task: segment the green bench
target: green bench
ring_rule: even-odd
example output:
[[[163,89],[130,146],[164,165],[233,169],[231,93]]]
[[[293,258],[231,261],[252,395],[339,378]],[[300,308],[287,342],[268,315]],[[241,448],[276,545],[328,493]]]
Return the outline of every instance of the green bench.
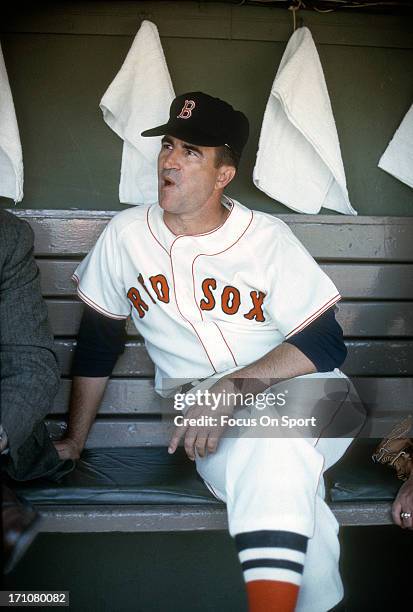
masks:
[[[183,451],[171,457],[166,452],[167,437],[159,413],[159,403],[153,389],[153,365],[136,330],[129,324],[126,351],[118,360],[81,460],[76,470],[59,486],[41,481],[19,485],[18,489],[37,506],[44,519],[42,529],[48,532],[73,532],[215,530],[226,529],[226,507],[212,496],[197,476],[193,463],[186,460]],[[366,406],[370,419],[368,426],[377,437],[388,430],[394,420],[413,407],[413,308],[413,219],[398,217],[311,216],[291,214],[281,215],[335,283],[342,294],[338,318],[344,330],[348,355],[342,370],[352,378]],[[47,422],[51,436],[58,439],[63,434],[70,390],[70,367],[83,306],[76,296],[71,276],[78,262],[91,248],[113,213],[97,211],[14,210],[13,213],[29,222],[35,233],[35,254],[40,269],[43,293],[47,302],[62,374],[61,386]],[[343,459],[326,474],[328,500],[341,526],[391,524],[391,502],[400,484],[390,470],[372,463],[370,456],[376,440],[360,439],[352,446]]]

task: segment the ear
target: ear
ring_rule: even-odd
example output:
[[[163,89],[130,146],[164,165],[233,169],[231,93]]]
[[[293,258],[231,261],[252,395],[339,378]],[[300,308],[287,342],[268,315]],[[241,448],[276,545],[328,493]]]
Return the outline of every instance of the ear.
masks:
[[[216,180],[215,189],[220,190],[224,189],[233,179],[236,173],[236,167],[228,165],[223,165],[219,167],[217,176]]]

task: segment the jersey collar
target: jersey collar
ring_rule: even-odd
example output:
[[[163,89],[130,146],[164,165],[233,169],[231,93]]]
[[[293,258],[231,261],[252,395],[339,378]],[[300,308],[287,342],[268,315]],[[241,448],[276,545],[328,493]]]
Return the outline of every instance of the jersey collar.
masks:
[[[149,230],[158,244],[170,255],[172,246],[179,242],[191,247],[200,253],[208,255],[216,254],[229,248],[238,241],[247,230],[251,223],[253,216],[253,212],[238,202],[224,195],[222,199],[222,205],[232,210],[222,225],[215,229],[203,234],[177,236],[172,233],[163,220],[163,209],[157,204],[152,205],[148,210],[147,219]]]

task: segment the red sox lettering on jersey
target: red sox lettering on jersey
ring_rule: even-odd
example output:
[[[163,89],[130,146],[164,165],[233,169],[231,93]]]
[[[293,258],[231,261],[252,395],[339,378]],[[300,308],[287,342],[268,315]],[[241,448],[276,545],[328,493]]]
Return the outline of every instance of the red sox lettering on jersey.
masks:
[[[214,295],[214,291],[217,286],[217,281],[213,278],[205,278],[201,284],[204,297],[200,300],[199,305],[200,309],[206,311],[210,311],[217,307],[221,307],[222,312],[229,315],[234,315],[238,313],[241,305],[240,291],[235,287],[226,285],[222,291],[218,305]],[[250,298],[251,302],[249,310],[242,315],[247,319],[264,323],[265,319],[263,309],[263,302],[266,294],[261,291],[254,290],[250,292]],[[168,280],[163,274],[158,274],[149,278],[150,284],[158,301],[165,303],[169,303],[169,296],[170,292]],[[130,287],[126,295],[137,311],[139,318],[143,318],[149,309],[149,307],[142,297],[140,291],[135,287]],[[145,284],[141,273],[137,279],[148,296],[151,301],[156,304],[157,303]]]
[[[116,215],[107,226],[93,249],[78,267],[75,273],[79,295],[86,303],[106,316],[118,319],[131,317],[155,365],[155,388],[162,394],[168,381],[174,379],[203,378],[249,364],[277,346],[288,336],[303,328],[339,299],[337,289],[283,222],[269,215],[250,210],[239,203],[224,197],[223,205],[231,209],[225,223],[209,233],[175,236],[164,223],[162,209],[157,205],[133,207]],[[192,106],[184,104],[183,114],[192,112]]]

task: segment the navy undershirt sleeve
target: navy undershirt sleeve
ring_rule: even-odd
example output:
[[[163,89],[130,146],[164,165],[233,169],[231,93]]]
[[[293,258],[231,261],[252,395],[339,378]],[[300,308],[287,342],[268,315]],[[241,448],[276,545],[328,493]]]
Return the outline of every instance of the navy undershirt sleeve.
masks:
[[[110,375],[120,354],[124,352],[126,337],[126,320],[120,320],[111,318],[101,314],[85,304],[78,335],[77,344],[72,366],[72,376],[99,377],[111,376]]]
[[[343,332],[341,327],[335,317],[335,307],[330,308],[309,325],[302,330],[289,338],[284,342],[294,345],[312,361],[318,372],[326,372],[331,371],[341,366],[347,355],[347,349],[343,340]]]
[[[72,376],[101,377],[110,376],[118,357],[124,350],[126,339],[126,321],[114,319],[104,316],[85,304],[78,335],[77,344],[72,367]],[[341,366],[347,355],[347,350],[343,340],[343,332],[335,317],[335,308],[332,307],[301,331],[290,337],[286,342],[295,346],[311,360],[318,372],[327,372]]]

